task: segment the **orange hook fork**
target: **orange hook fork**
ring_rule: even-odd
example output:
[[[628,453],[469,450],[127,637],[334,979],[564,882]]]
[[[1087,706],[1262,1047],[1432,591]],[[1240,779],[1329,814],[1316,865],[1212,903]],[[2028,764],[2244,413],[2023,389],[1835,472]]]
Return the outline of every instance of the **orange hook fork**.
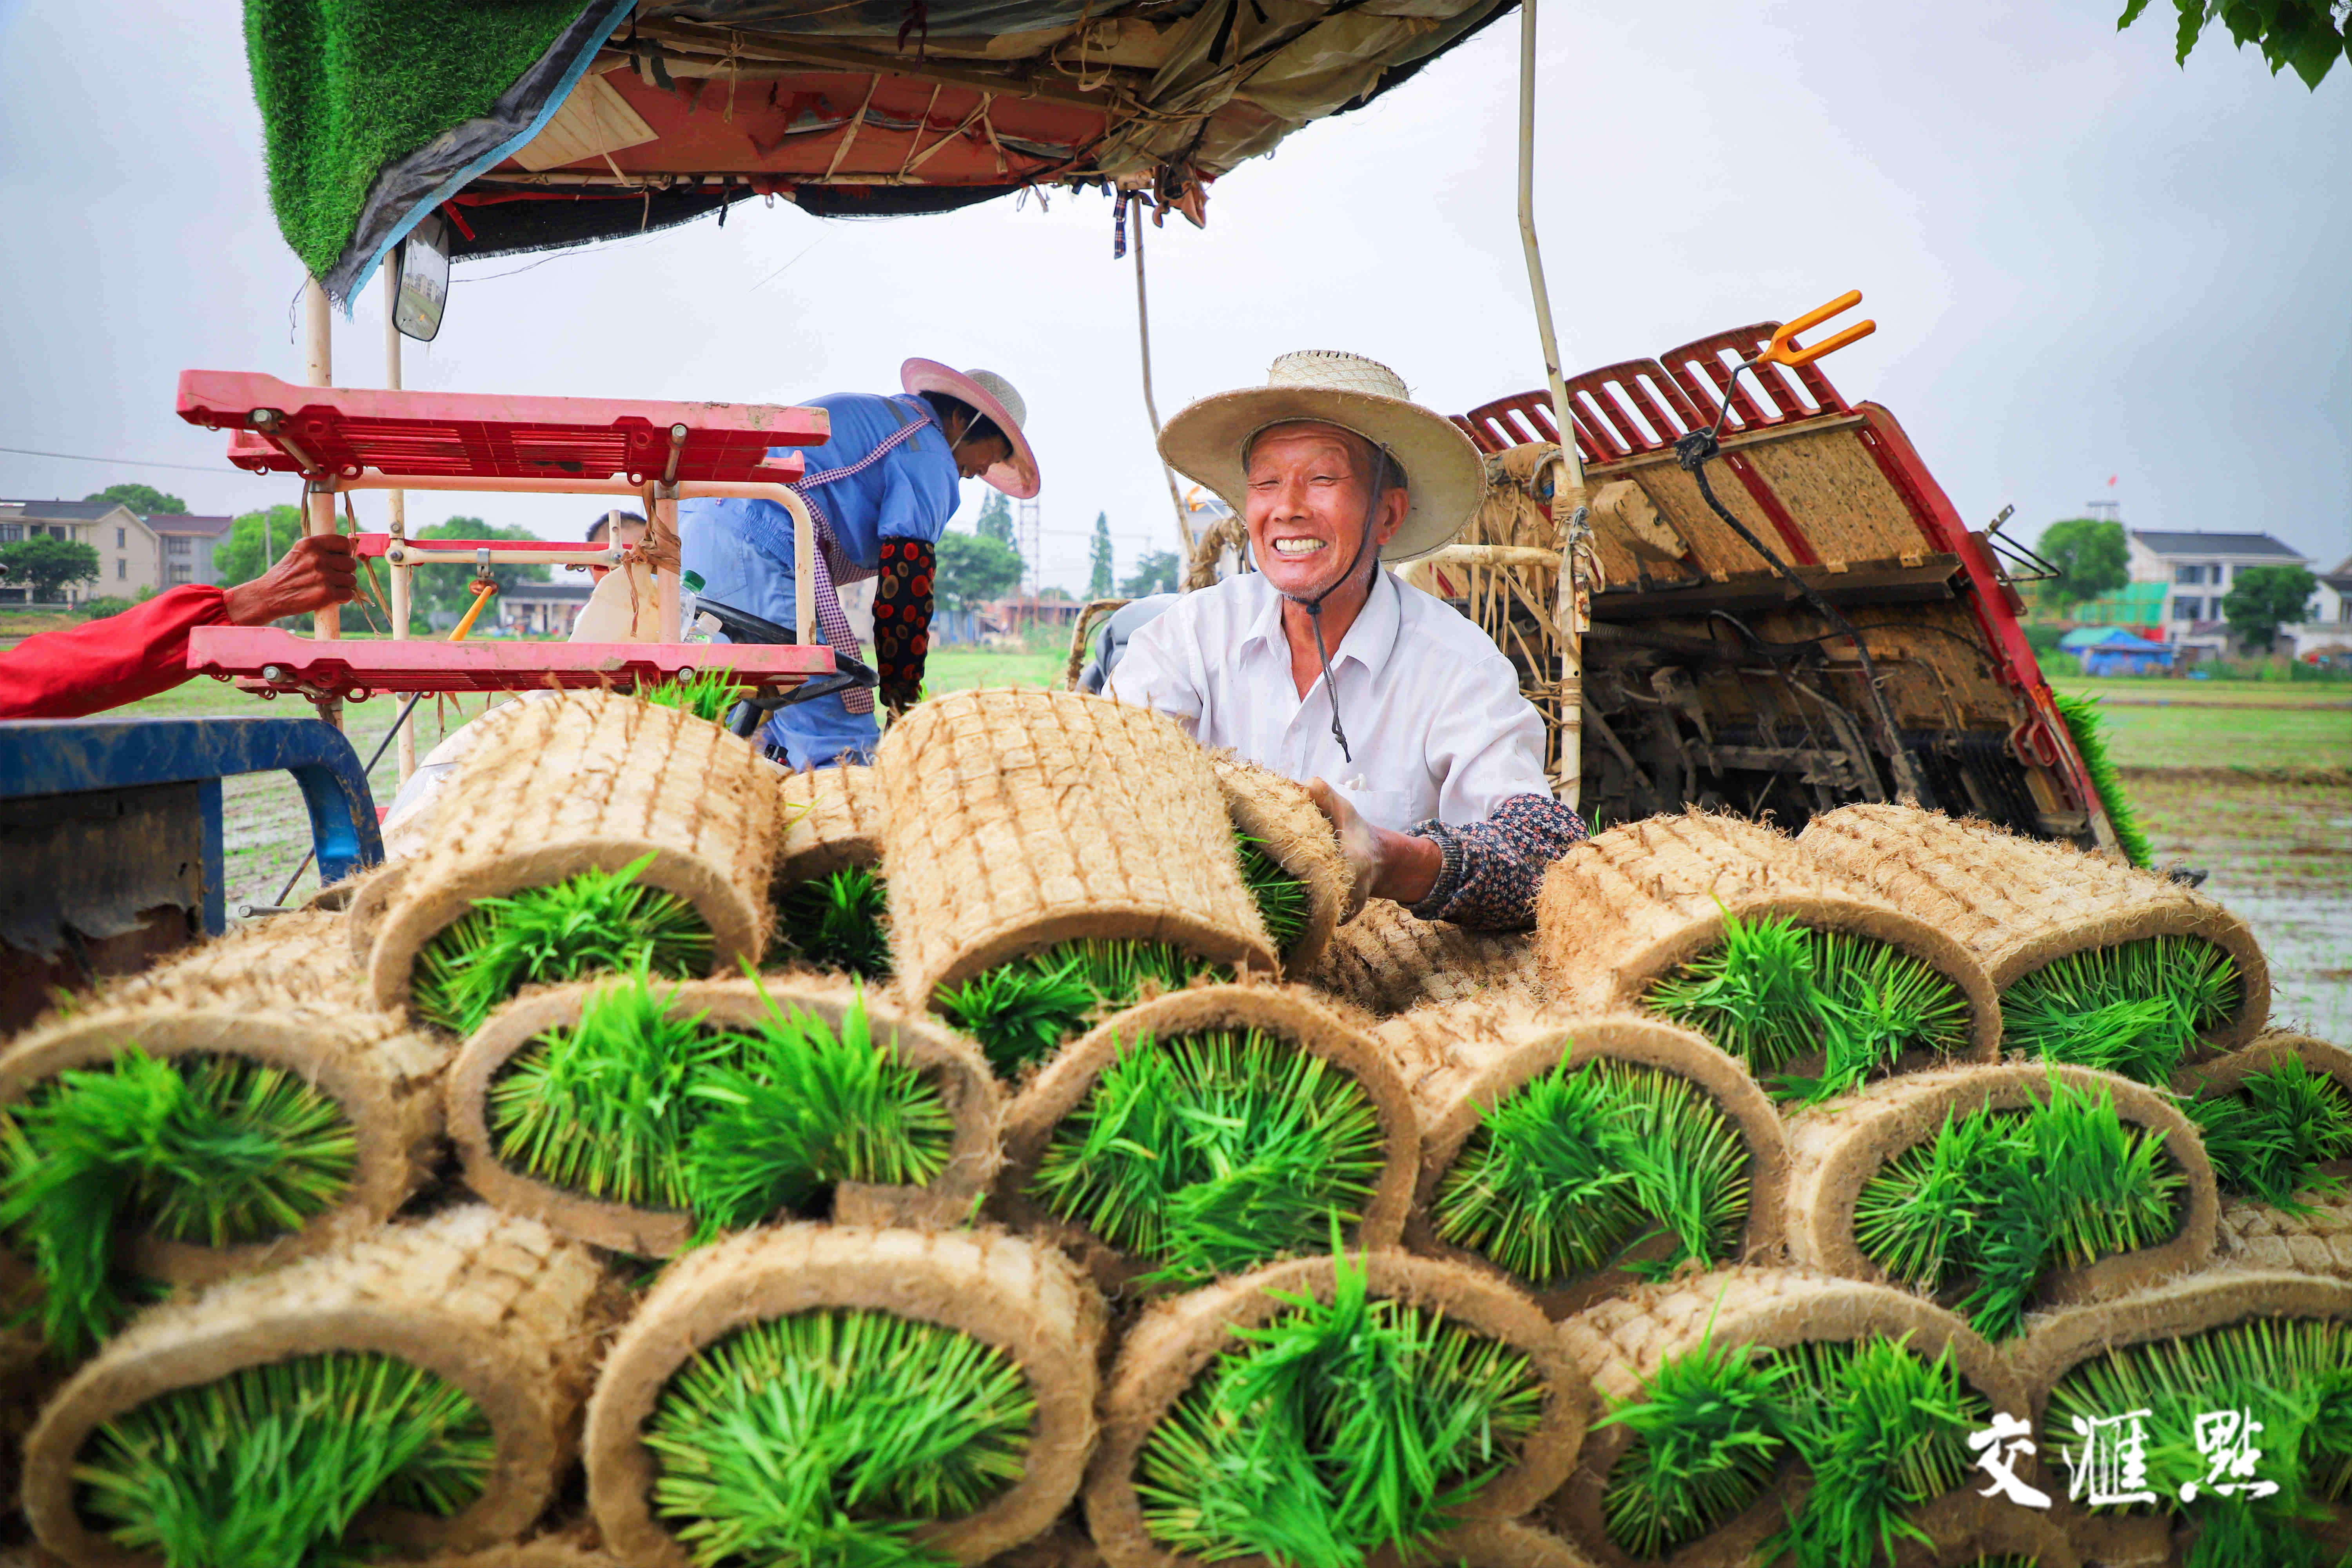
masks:
[[[1799,345],[1793,341],[1799,332],[1808,331],[1860,303],[1864,295],[1853,289],[1779,328],[1754,363],[1758,364],[1773,363],[1796,369],[1874,332],[1875,321],[1866,319],[1812,346]]]

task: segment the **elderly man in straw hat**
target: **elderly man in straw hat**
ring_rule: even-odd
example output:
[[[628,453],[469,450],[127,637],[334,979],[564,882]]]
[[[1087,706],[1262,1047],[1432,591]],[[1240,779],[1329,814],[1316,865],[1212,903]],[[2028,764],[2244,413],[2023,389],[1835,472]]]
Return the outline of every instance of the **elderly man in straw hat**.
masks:
[[[860,650],[838,591],[845,585],[875,578],[874,632],[880,696],[896,710],[915,702],[921,686],[932,614],[936,544],[961,502],[960,480],[977,478],[1016,500],[1034,497],[1041,487],[1037,465],[1024,432],[1025,405],[1010,382],[988,370],[960,372],[928,359],[908,359],[901,367],[902,395],[834,395],[812,400],[832,416],[829,443],[803,449],[804,478],[792,486],[809,505],[817,528],[818,557],[804,566],[814,576],[814,604],[823,641],[855,657]],[[680,503],[681,574],[688,626],[705,598],[790,628],[795,621],[796,563],[792,518],[781,505],[762,500],[694,500]],[[762,733],[771,755],[796,768],[868,759],[877,738],[873,693],[851,691],[781,709]]]
[[[1402,902],[1422,917],[1498,930],[1528,925],[1543,868],[1586,832],[1575,812],[1554,798],[1542,767],[1546,734],[1510,664],[1483,632],[1450,606],[1381,569],[1441,547],[1465,524],[1485,494],[1484,460],[1451,422],[1411,401],[1402,380],[1387,367],[1353,354],[1308,351],[1278,358],[1265,385],[1213,395],[1187,406],[1166,424],[1160,447],[1171,464],[1222,495],[1244,521],[1256,570],[1190,595],[1134,635],[1108,685],[1111,696],[1169,712],[1201,741],[1306,782],[1360,868],[1359,889]]]

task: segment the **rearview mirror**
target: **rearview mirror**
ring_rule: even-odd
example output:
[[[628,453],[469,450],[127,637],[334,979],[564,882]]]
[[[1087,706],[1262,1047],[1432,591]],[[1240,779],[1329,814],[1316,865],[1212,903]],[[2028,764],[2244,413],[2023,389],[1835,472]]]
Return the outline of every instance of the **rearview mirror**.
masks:
[[[400,247],[395,326],[404,336],[429,342],[438,334],[446,301],[450,267],[445,222],[436,214],[420,220]]]

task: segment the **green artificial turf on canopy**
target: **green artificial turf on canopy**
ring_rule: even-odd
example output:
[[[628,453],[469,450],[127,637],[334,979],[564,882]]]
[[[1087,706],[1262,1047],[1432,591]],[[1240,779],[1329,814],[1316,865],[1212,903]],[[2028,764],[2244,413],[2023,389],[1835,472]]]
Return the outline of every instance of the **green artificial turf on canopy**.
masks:
[[[246,0],[245,26],[251,80],[262,120],[271,204],[286,242],[316,278],[326,278],[351,245],[370,188],[386,163],[406,156],[468,120],[484,115],[586,10],[590,0],[499,0],[495,4],[426,5],[412,0]]]

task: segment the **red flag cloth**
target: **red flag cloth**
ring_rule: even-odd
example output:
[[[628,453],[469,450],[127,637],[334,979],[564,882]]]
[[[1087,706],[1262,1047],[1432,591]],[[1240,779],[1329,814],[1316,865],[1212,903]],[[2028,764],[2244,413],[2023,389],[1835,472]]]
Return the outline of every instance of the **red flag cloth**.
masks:
[[[87,716],[167,690],[191,678],[186,663],[191,627],[228,623],[224,590],[211,585],[183,584],[130,610],[68,629],[35,634],[0,655],[0,719],[52,719]]]

